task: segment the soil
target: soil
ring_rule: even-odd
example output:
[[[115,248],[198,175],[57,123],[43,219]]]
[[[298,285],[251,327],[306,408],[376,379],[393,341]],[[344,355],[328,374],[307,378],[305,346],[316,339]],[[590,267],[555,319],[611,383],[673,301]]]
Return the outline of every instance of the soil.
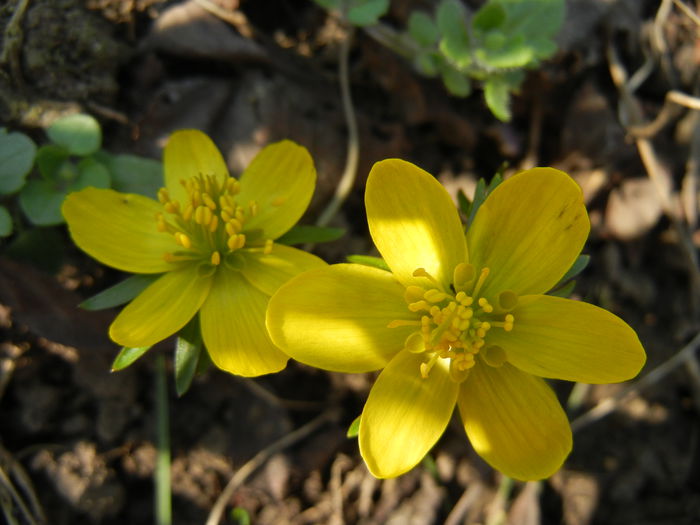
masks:
[[[573,297],[604,306],[636,328],[649,357],[641,380],[623,385],[553,385],[573,420],[613,398],[613,411],[576,424],[574,450],[560,472],[541,483],[509,483],[474,454],[456,419],[423,464],[397,480],[374,480],[345,431],[361,410],[374,376],[332,374],[293,363],[282,373],[247,381],[209,368],[181,398],[169,382],[173,524],[203,524],[227,484],[261,450],[270,454],[228,497],[222,523],[291,524],[431,524],[435,523],[672,525],[700,523],[700,372],[693,351],[698,328],[697,199],[700,136],[697,112],[676,104],[670,118],[641,138],[633,132],[659,115],[670,92],[698,94],[698,24],[675,3],[632,0],[569,0],[557,55],[531,72],[514,101],[512,122],[498,122],[487,109],[479,90],[465,100],[450,97],[438,81],[419,77],[405,61],[359,30],[352,35],[350,77],[360,133],[360,161],[355,188],[333,224],[348,229],[345,239],[314,248],[326,261],[339,262],[348,254],[372,253],[363,207],[364,179],[374,161],[395,156],[410,160],[437,176],[451,190],[472,191],[478,177],[490,178],[506,161],[508,172],[541,164],[568,171],[583,187],[593,228],[585,250],[592,261],[579,280]],[[233,173],[239,173],[264,143],[288,137],[309,148],[319,173],[318,188],[304,222],[312,222],[332,194],[342,173],[346,149],[346,131],[338,88],[338,53],[348,29],[308,0],[218,0],[219,17],[203,7],[208,2],[149,0],[32,0],[21,21],[21,36],[2,39],[9,57],[0,73],[0,111],[4,125],[44,141],[42,127],[58,114],[80,109],[101,119],[105,150],[160,158],[164,139],[174,130],[193,126],[207,132],[223,151]],[[35,263],[0,256],[0,506],[8,523],[81,524],[154,523],[157,355],[165,355],[172,373],[172,340],[161,344],[125,371],[109,372],[118,349],[106,335],[116,311],[86,312],[75,305],[124,277],[78,251],[60,226],[47,234],[61,250],[49,253],[48,240]],[[386,23],[404,27],[410,11],[434,4],[425,0],[393,3]],[[646,71],[634,93],[621,91],[610,71]],[[281,449],[269,446],[311,421],[311,434]],[[21,2],[11,0],[0,7],[0,24],[5,28]]]

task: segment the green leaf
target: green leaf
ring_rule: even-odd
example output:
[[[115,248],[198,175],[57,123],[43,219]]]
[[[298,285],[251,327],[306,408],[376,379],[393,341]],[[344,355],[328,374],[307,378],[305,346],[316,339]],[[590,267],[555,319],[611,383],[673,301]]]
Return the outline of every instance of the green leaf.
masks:
[[[509,121],[511,117],[510,106],[510,84],[500,77],[490,77],[484,85],[484,94],[487,105],[493,114],[500,120],[505,122]]]
[[[471,203],[463,190],[459,187],[457,194],[458,207],[461,213],[468,217],[470,213]]]
[[[437,25],[429,15],[420,11],[415,11],[410,14],[408,25],[408,31],[410,36],[420,45],[424,47],[434,46],[438,42],[440,35]]]
[[[128,193],[136,193],[156,199],[158,190],[164,185],[164,175],[161,161],[133,155],[125,154],[112,155],[105,152],[99,152],[95,157],[106,166],[111,175],[113,188],[119,192]]]
[[[501,29],[509,35],[523,35],[527,41],[538,38],[555,36],[563,23],[565,11],[565,0],[492,0],[502,6],[506,13],[506,22]]]
[[[320,243],[333,241],[339,239],[346,233],[344,229],[340,228],[313,226],[315,225],[296,225],[275,241],[280,244],[291,245],[306,243]]]
[[[471,225],[478,210],[485,200],[488,194],[486,188],[486,184],[484,179],[480,178],[477,182],[475,190],[474,197],[472,200],[467,218],[466,224],[467,228]]]
[[[558,284],[553,288],[556,288],[562,285],[568,281],[578,276],[588,265],[590,261],[590,256],[584,254],[580,254],[572,266],[560,280]]]
[[[195,316],[179,333],[176,341],[175,354],[175,377],[176,389],[178,396],[182,396],[190,387],[198,367],[198,363],[202,350],[202,342],[198,316]]]
[[[50,140],[56,144],[65,148],[73,155],[84,156],[94,153],[100,148],[102,139],[101,129],[97,120],[92,116],[85,114],[75,114],[60,118],[53,123],[47,130],[47,134]]]
[[[252,521],[251,520],[250,515],[247,510],[241,507],[234,507],[230,513],[230,517],[232,521],[238,525],[251,525]]]
[[[78,191],[87,187],[93,187],[105,189],[110,187],[111,183],[110,173],[106,167],[95,159],[88,157],[80,161],[77,166],[78,170],[78,176],[74,183],[70,186],[69,191]]]
[[[135,274],[87,299],[78,305],[85,310],[93,311],[106,309],[125,304],[133,299],[152,283],[159,278],[162,274]]]
[[[334,9],[339,10],[341,6],[341,0],[314,0],[315,3],[321,7],[327,10],[332,10]]]
[[[377,24],[379,18],[387,13],[390,4],[389,0],[351,0],[347,15],[348,21],[354,25],[362,27]]]
[[[422,51],[417,53],[414,59],[414,66],[419,73],[427,77],[434,77],[438,75],[440,70],[439,68],[440,64],[439,60],[435,53],[431,51]]]
[[[489,31],[497,28],[503,24],[506,20],[506,12],[504,8],[497,3],[486,3],[476,12],[472,19],[472,27],[477,31]]]
[[[348,255],[346,258],[348,262],[377,268],[386,271],[390,271],[390,269],[386,262],[381,258],[379,257],[363,255]]]
[[[566,284],[558,288],[555,288],[548,292],[547,295],[566,298],[569,298],[574,289],[576,284],[576,280],[571,280]]]
[[[440,50],[457,68],[467,68],[471,62],[470,49],[470,42],[467,30],[467,11],[459,0],[442,0],[437,8],[436,15],[437,25],[442,35],[440,43]]]
[[[507,69],[524,67],[534,62],[535,58],[532,48],[526,44],[522,36],[516,36],[509,39],[503,34],[499,32],[492,32],[484,42],[484,47],[475,50],[474,54],[480,62],[492,68],[496,68]]]
[[[359,432],[361,417],[361,415],[358,415],[353,421],[350,425],[346,433],[346,437],[349,438],[354,438],[358,436]]]
[[[446,88],[451,95],[459,97],[466,97],[470,95],[471,91],[471,85],[469,79],[462,73],[449,66],[442,69],[442,79]]]
[[[61,206],[66,194],[64,191],[57,187],[54,183],[44,180],[29,180],[22,189],[19,195],[19,203],[22,210],[33,224],[43,226],[62,224],[64,221],[61,211]]]
[[[13,229],[13,224],[11,216],[9,212],[5,206],[0,205],[0,237],[7,237],[12,233]]]
[[[29,137],[22,133],[18,132],[7,133],[5,129],[1,127],[0,132],[0,194],[8,194],[16,192],[24,185],[26,176],[33,166],[36,154],[37,148],[35,144]]]
[[[152,347],[148,346],[149,347],[134,347],[136,348],[123,347],[113,362],[111,369],[112,372],[123,370],[132,364],[147,352]]]
[[[58,174],[63,171],[69,157],[69,153],[65,148],[52,144],[42,146],[38,149],[36,157],[36,162],[39,172],[43,178],[49,181],[53,181],[63,177]]]

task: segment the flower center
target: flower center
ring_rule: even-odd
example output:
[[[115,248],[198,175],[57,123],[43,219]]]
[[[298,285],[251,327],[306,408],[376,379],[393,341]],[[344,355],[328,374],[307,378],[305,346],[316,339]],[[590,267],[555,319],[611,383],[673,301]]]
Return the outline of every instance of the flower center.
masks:
[[[240,183],[230,176],[222,183],[215,176],[200,174],[180,182],[187,192],[184,203],[171,199],[167,188],[161,188],[158,193],[158,199],[162,203],[164,212],[159,212],[156,217],[158,231],[170,233],[181,248],[173,252],[164,254],[165,261],[173,263],[200,261],[215,268],[224,260],[228,260],[235,266],[230,256],[245,246],[262,246],[265,253],[269,253],[272,248],[272,239],[250,238],[260,236],[260,232],[243,232],[246,221],[257,214],[257,204],[254,200],[244,205],[236,202],[235,197],[240,191]]]
[[[482,268],[478,276],[472,264],[460,263],[454,268],[453,281],[449,291],[445,291],[440,283],[421,267],[412,272],[415,277],[424,277],[430,285],[424,286],[407,286],[404,296],[410,311],[420,315],[420,321],[397,320],[390,323],[389,327],[416,325],[420,328],[407,338],[405,348],[414,353],[425,353],[426,359],[420,366],[421,377],[426,378],[437,359],[449,359],[450,377],[457,382],[464,381],[475,362],[476,355],[480,354],[484,361],[491,366],[501,366],[506,360],[505,352],[500,347],[487,344],[488,334],[492,329],[513,330],[515,318],[510,312],[516,305],[519,298],[513,291],[500,292],[494,305],[479,294],[489,274],[489,268]]]

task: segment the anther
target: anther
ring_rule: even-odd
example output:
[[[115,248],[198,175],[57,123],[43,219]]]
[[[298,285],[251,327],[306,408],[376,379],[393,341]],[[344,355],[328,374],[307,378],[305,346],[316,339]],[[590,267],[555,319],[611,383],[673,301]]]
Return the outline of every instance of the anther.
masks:
[[[426,301],[433,303],[439,303],[447,298],[447,294],[436,289],[431,289],[426,291],[423,296]]]
[[[439,286],[440,284],[434,277],[423,268],[418,268],[411,274],[415,277],[424,277],[428,279],[434,283]]]
[[[221,261],[221,257],[219,252],[218,251],[214,251],[211,255],[211,264],[215,266],[219,265]]]
[[[482,297],[478,299],[478,304],[485,313],[489,313],[493,312],[493,308],[489,303],[487,299],[483,297]]]
[[[207,207],[213,211],[215,211],[217,207],[215,202],[212,199],[207,193],[203,193],[205,194],[202,194],[202,199],[204,203]]]

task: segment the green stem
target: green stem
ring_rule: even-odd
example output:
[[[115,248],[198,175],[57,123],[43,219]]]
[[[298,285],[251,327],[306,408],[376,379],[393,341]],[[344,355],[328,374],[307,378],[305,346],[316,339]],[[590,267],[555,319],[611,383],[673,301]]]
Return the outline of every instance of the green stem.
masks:
[[[356,118],[351,95],[349,75],[349,55],[354,29],[350,28],[347,38],[342,41],[340,49],[339,66],[339,79],[343,109],[348,131],[348,143],[345,167],[340,182],[332,199],[316,221],[317,226],[326,226],[338,211],[350,193],[354,184],[357,170],[359,154],[359,142]]]
[[[155,491],[155,512],[157,525],[171,525],[172,520],[171,513],[170,449],[168,392],[167,385],[165,361],[163,356],[159,354],[156,365],[156,402],[157,434],[156,438],[157,456],[154,475]]]

